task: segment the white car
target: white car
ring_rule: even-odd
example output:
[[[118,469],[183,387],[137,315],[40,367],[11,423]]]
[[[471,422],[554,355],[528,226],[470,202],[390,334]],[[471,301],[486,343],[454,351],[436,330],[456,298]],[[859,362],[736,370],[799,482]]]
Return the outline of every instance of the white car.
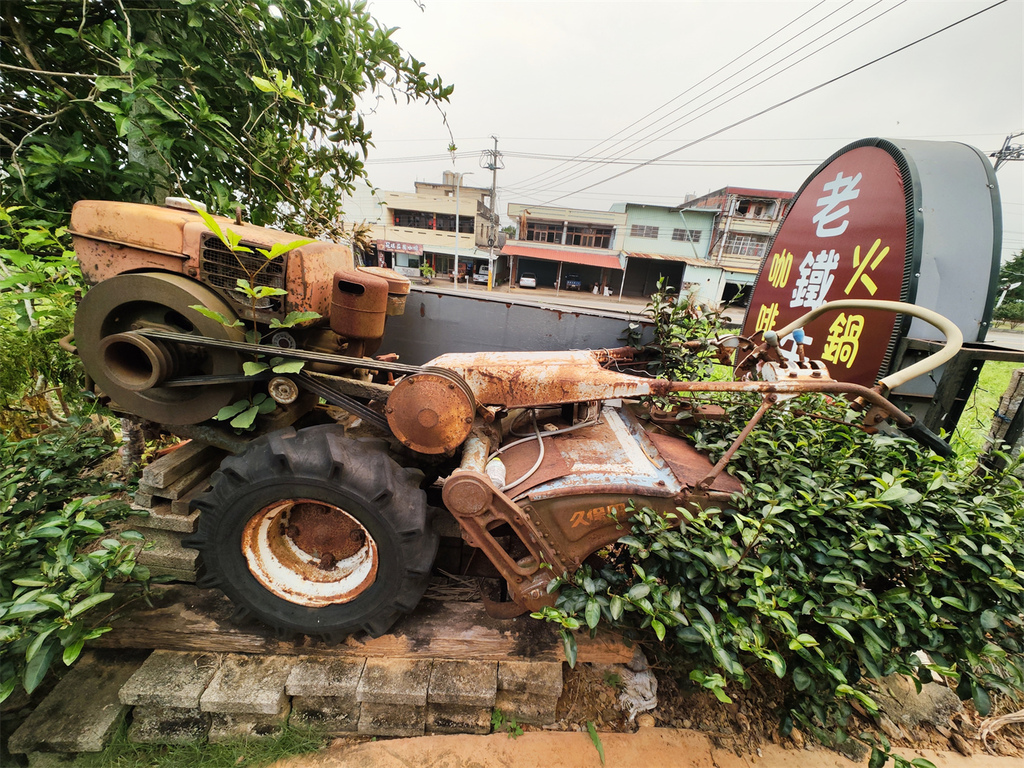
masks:
[[[537,286],[536,275],[533,273],[523,272],[520,277],[519,284],[521,288],[536,288]]]
[[[487,284],[488,280],[489,266],[481,266],[473,275],[473,283]]]

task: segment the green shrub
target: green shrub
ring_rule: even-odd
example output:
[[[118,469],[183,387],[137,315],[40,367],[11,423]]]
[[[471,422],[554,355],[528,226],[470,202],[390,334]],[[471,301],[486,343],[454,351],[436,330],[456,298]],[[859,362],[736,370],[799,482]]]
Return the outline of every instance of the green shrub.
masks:
[[[136,565],[132,546],[104,536],[108,524],[126,516],[128,504],[109,497],[124,486],[88,473],[113,450],[101,437],[84,431],[84,423],[50,431],[32,439],[16,442],[0,437],[0,606],[0,702],[12,694],[19,681],[29,694],[39,685],[55,658],[72,665],[86,642],[107,631],[93,610],[114,595],[104,590],[105,581],[112,578],[145,580],[149,576],[144,566]],[[125,531],[120,536],[125,539],[141,539],[137,532]]]
[[[993,318],[998,321],[1007,322],[1012,329],[1024,322],[1024,301],[1006,301],[994,310],[993,314]]]
[[[71,331],[76,304],[76,293],[83,285],[80,269],[69,246],[70,238],[65,227],[53,227],[49,222],[25,217],[29,212],[22,208],[0,206],[0,392],[8,399],[18,399],[28,391],[45,389],[46,385],[67,388],[67,395],[75,396],[82,378],[75,358],[58,346],[58,341]]]
[[[679,510],[677,516],[662,516],[648,509],[636,510],[632,527],[611,550],[606,567],[583,570],[555,582],[561,589],[556,608],[537,614],[568,627],[611,623],[654,645],[660,654],[691,664],[690,680],[726,701],[732,686],[750,686],[752,669],[760,667],[789,682],[781,723],[784,733],[796,722],[826,742],[846,738],[845,727],[856,703],[871,713],[877,709],[865,680],[900,672],[927,683],[931,669],[956,681],[960,698],[972,698],[980,715],[988,714],[992,690],[1013,695],[1024,688],[1022,621],[1024,609],[1024,490],[1012,475],[977,475],[967,464],[941,460],[907,439],[865,434],[855,429],[776,407],[741,447],[729,469],[746,485],[729,509]],[[732,440],[735,425],[751,415],[754,404],[733,405],[730,421],[706,425],[695,441],[716,460]],[[843,412],[815,396],[793,401],[801,409],[842,418]],[[926,651],[931,663],[922,662],[916,651]]]

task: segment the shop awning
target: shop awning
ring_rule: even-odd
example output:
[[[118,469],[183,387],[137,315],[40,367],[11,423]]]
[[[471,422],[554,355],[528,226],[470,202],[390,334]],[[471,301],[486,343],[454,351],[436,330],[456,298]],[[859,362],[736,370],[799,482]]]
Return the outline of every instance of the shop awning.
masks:
[[[696,258],[676,255],[641,252],[626,252],[627,258],[633,259],[655,260],[677,262],[700,267],[714,268],[718,266],[709,261]]]
[[[500,252],[504,255],[517,256],[517,257],[570,263],[619,270],[623,269],[616,255],[586,251],[538,247],[515,244],[506,244]]]

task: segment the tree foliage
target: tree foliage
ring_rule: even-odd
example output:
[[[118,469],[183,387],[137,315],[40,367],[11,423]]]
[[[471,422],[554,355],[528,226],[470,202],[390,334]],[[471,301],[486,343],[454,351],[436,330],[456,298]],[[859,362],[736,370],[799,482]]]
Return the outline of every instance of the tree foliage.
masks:
[[[164,191],[207,201],[223,211],[236,198],[247,206],[251,220],[314,233],[329,232],[339,224],[341,196],[364,171],[363,161],[372,143],[359,105],[374,98],[390,97],[441,103],[453,89],[426,74],[422,63],[404,52],[370,16],[365,3],[336,0],[123,0],[41,0],[31,3],[3,3],[0,27],[0,85],[5,95],[0,111],[0,152],[9,204],[20,204],[64,218],[75,200],[94,197],[156,202]]]

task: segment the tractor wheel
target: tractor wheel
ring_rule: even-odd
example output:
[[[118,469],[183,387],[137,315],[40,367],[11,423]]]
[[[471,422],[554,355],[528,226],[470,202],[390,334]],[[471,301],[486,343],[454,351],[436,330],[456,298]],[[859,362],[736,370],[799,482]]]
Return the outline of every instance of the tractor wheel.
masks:
[[[425,493],[419,487],[422,473],[401,468],[387,455],[384,441],[347,439],[336,425],[322,425],[297,431],[289,429],[262,438],[242,454],[227,458],[213,477],[213,489],[195,500],[200,512],[198,531],[184,545],[198,549],[203,573],[198,586],[220,588],[244,614],[250,614],[286,635],[297,633],[319,636],[333,643],[361,629],[374,637],[386,632],[399,616],[415,608],[427,585],[439,538],[431,527]]]

